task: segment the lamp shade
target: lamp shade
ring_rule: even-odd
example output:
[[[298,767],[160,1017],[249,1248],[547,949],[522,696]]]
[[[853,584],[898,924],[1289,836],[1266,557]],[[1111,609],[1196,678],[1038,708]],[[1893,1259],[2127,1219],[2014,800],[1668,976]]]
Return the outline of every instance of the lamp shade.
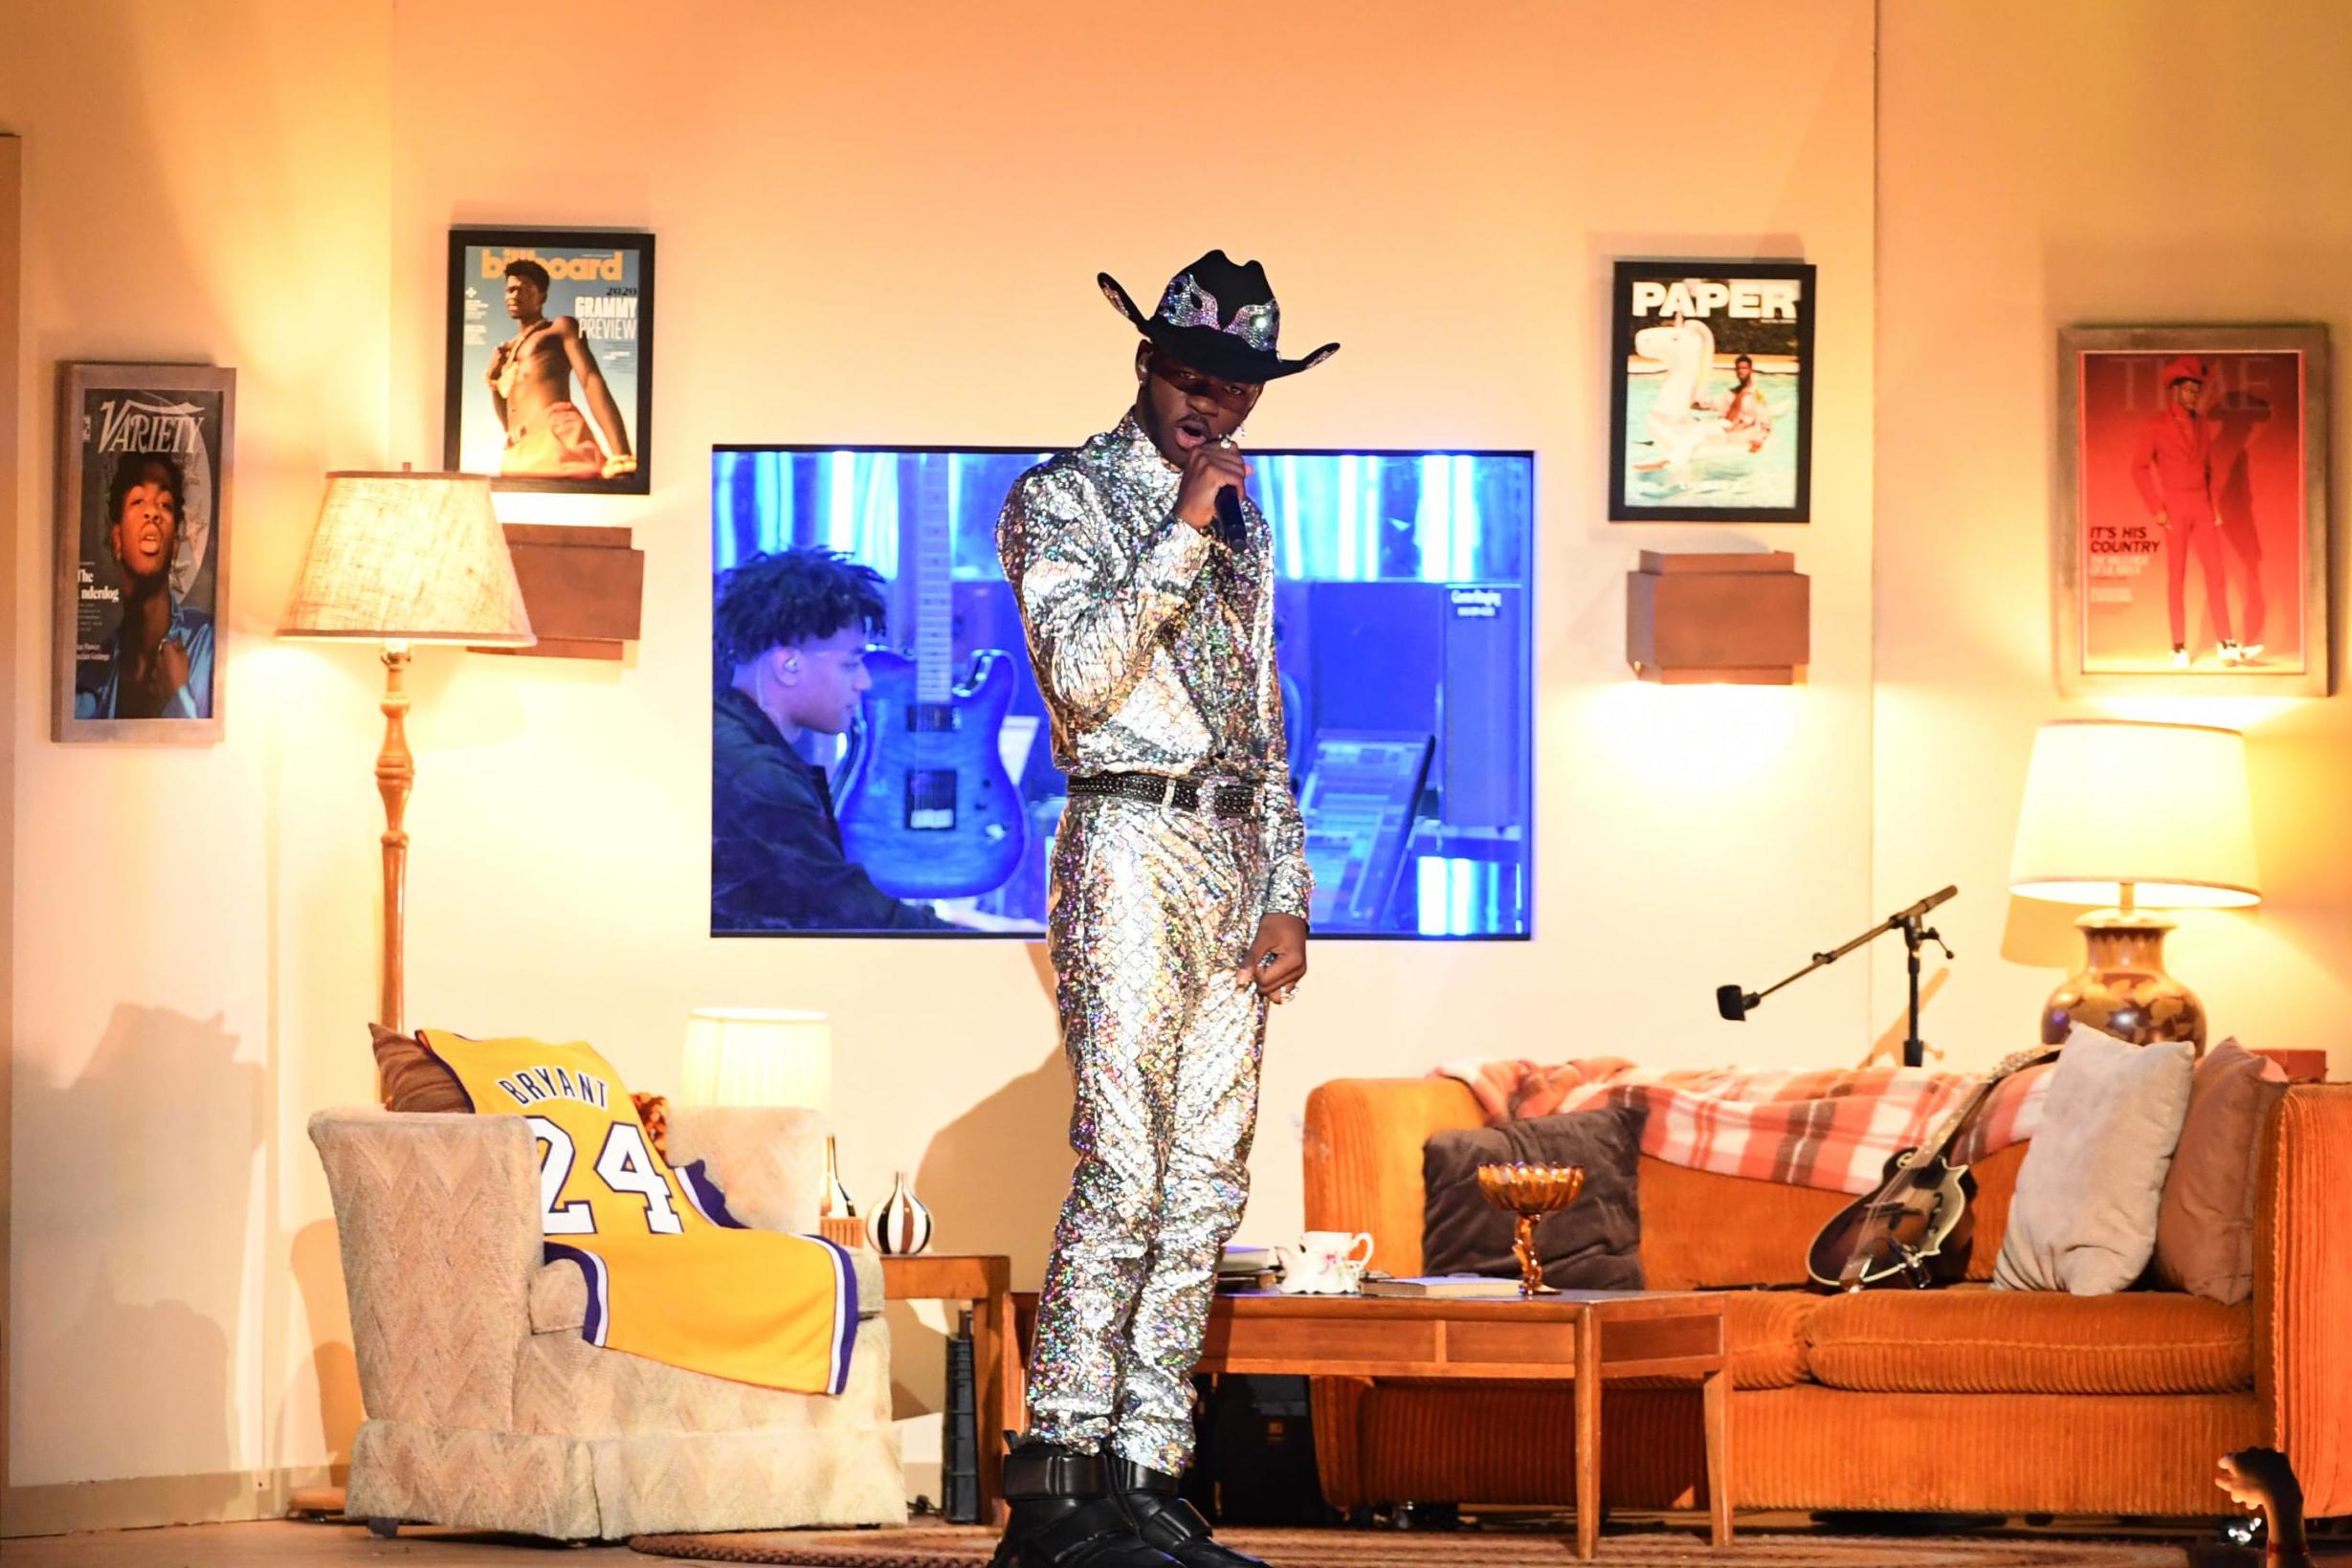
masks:
[[[2159,907],[2230,907],[2259,902],[2243,737],[2236,731],[2204,726],[2107,720],[2067,720],[2043,725],[2035,738],[2009,872],[2010,891],[2022,896],[2095,906],[2119,902],[2127,886],[2136,904]]]
[[[493,509],[489,478],[461,473],[330,473],[309,547],[279,636],[455,642],[521,647],[535,641],[501,527]]]
[[[699,1106],[809,1107],[830,1116],[832,1106],[832,1041],[828,1016],[817,1012],[757,1008],[698,1008],[690,1013],[679,1088],[680,1102]]]

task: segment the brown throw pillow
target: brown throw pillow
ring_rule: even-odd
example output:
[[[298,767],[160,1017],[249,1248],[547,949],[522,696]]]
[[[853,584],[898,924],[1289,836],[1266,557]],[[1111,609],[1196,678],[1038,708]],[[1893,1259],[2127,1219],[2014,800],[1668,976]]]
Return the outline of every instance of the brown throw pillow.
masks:
[[[471,1113],[474,1107],[452,1071],[426,1049],[416,1037],[370,1023],[372,1042],[387,1109],[398,1113]]]
[[[2233,1038],[2209,1049],[2195,1069],[2186,1115],[2160,1204],[2154,1265],[2156,1277],[2166,1286],[2229,1305],[2249,1300],[2252,1292],[2255,1170],[2264,1120],[2290,1086],[2278,1065],[2243,1049]]]
[[[1582,1194],[1567,1209],[1540,1221],[1536,1240],[1547,1283],[1560,1289],[1637,1290],[1644,1288],[1639,1257],[1638,1166],[1644,1113],[1630,1107],[1611,1107],[1507,1122],[1498,1127],[1439,1133],[1424,1144],[1424,1270],[1430,1273],[1477,1273],[1515,1278],[1519,1271],[1512,1250],[1515,1218],[1488,1203],[1479,1189],[1476,1172],[1481,1164],[1520,1162],[1583,1165],[1586,1174]]]

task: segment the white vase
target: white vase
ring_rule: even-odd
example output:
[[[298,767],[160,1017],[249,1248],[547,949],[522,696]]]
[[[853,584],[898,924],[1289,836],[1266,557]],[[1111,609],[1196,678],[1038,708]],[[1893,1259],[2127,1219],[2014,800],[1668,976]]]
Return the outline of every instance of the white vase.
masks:
[[[932,1241],[933,1218],[901,1171],[895,1174],[893,1190],[872,1217],[875,1248],[880,1252],[893,1255],[914,1255],[924,1251]]]

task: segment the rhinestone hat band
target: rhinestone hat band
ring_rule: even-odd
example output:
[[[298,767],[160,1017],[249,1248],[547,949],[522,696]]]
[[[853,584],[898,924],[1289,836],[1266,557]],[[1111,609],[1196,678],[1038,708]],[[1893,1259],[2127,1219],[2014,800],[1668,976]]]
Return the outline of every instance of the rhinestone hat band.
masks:
[[[1170,281],[1157,311],[1158,318],[1175,326],[1204,326],[1237,337],[1258,352],[1275,353],[1278,325],[1278,307],[1274,299],[1240,307],[1230,324],[1223,324],[1216,297],[1199,285],[1190,274],[1183,274]]]

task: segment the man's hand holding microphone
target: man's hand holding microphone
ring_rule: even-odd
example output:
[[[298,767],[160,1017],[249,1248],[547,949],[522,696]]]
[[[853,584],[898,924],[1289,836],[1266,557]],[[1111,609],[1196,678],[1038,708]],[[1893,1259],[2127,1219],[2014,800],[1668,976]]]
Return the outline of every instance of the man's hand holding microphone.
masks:
[[[1196,530],[1213,535],[1221,525],[1237,530],[1241,520],[1240,497],[1250,473],[1250,463],[1229,435],[1205,442],[1187,453],[1176,507],[1179,519]]]

